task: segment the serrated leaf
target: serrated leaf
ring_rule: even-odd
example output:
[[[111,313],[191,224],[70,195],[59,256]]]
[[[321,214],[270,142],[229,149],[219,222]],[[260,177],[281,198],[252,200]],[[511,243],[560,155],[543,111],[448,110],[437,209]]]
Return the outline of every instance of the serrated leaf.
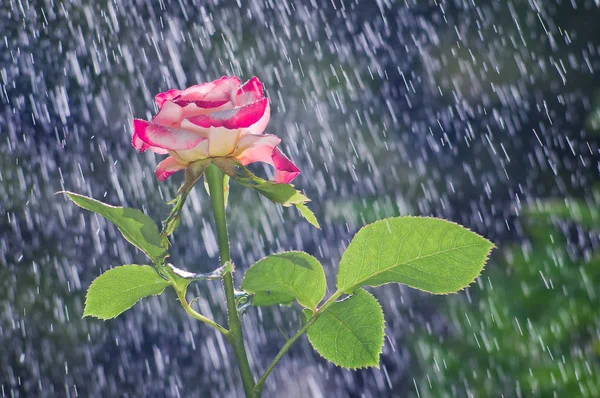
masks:
[[[166,247],[166,243],[162,238],[154,221],[148,216],[136,209],[112,206],[82,195],[70,192],[64,192],[75,204],[87,210],[92,211],[102,216],[114,224],[126,239],[153,260],[162,260],[167,254]]]
[[[141,298],[162,293],[165,288],[169,285],[169,282],[160,276],[151,266],[143,265],[123,265],[109,270],[102,274],[93,281],[87,292],[83,317],[92,316],[105,320],[114,318],[133,306]]]
[[[287,207],[295,205],[303,217],[311,224],[318,228],[320,228],[314,215],[305,204],[311,200],[295,188],[292,184],[278,183],[271,181],[267,181],[255,175],[249,170],[234,159],[228,158],[216,158],[212,161],[217,166],[235,181],[242,185],[256,190],[265,197],[273,202]]]
[[[342,301],[333,303],[325,310],[307,330],[307,335],[314,349],[327,360],[341,367],[352,369],[374,366],[378,366],[384,340],[384,317],[382,309],[375,297],[363,289],[359,289],[350,297]],[[304,310],[305,319],[311,316],[310,311]]]
[[[316,217],[312,211],[304,204],[296,204],[295,206],[303,217],[312,225],[320,230],[320,226]]]
[[[363,227],[355,236],[342,256],[337,277],[337,290],[349,293],[364,285],[376,286],[392,282],[401,283],[414,288],[437,294],[452,293],[467,287],[481,272],[494,245],[483,237],[457,224],[436,218],[404,217],[396,217],[382,220]]]
[[[326,283],[324,271],[318,260],[307,253],[293,251],[270,255],[260,260],[250,267],[245,275],[241,286],[242,290],[254,294],[252,304],[256,306],[265,306],[281,304],[289,304],[296,299],[301,305],[314,310],[325,294],[326,290]]]

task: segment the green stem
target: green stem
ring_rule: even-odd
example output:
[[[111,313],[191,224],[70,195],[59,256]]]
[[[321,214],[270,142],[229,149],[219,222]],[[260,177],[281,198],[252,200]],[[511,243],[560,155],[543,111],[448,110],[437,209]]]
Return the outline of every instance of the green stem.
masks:
[[[321,314],[343,294],[341,291],[336,291],[321,307],[314,312],[312,316],[301,329],[298,330],[284,345],[277,354],[271,363],[257,382],[254,388],[255,393],[260,395],[264,386],[266,380],[276,365],[287,352],[296,340],[310,328]]]
[[[202,315],[194,310],[189,304],[185,296],[185,289],[179,289],[176,285],[172,284],[175,289],[182,306],[192,317],[209,325],[215,328],[225,335],[226,335],[230,332],[222,326],[216,322]]]
[[[236,357],[244,389],[247,397],[254,397],[258,395],[254,390],[255,382],[249,364],[244,343],[241,324],[235,301],[233,276],[231,272],[226,272],[223,277],[223,284],[227,303],[229,331],[225,335],[232,346]],[[205,172],[205,177],[209,187],[211,203],[216,226],[221,265],[225,265],[230,259],[229,241],[226,220],[224,196],[224,173],[217,167],[211,164],[207,168]]]

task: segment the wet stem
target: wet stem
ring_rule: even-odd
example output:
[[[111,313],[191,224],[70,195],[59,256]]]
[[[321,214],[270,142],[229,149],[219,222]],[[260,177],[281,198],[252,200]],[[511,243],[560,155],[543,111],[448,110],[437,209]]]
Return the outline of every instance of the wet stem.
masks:
[[[255,397],[260,396],[260,392],[254,391],[255,383],[248,360],[244,343],[240,318],[237,309],[234,292],[233,270],[224,274],[223,279],[223,285],[226,297],[228,316],[228,320],[229,330],[224,334],[232,346],[236,358],[242,381],[245,393],[247,397]],[[224,174],[220,169],[213,165],[209,165],[205,172],[205,177],[208,184],[212,209],[215,220],[221,265],[224,265],[230,261],[230,254],[229,241],[226,221],[224,191]]]
[[[276,365],[287,352],[296,340],[312,326],[319,316],[323,312],[341,296],[343,292],[337,291],[319,308],[315,311],[312,316],[282,347],[271,363],[256,383],[249,365],[242,333],[241,323],[235,300],[233,274],[233,270],[223,275],[223,285],[225,292],[227,304],[229,330],[226,330],[221,326],[198,314],[188,306],[184,296],[179,297],[188,312],[197,319],[210,324],[223,333],[232,346],[238,365],[246,397],[251,398],[256,398],[260,397],[265,382]],[[230,253],[225,211],[224,192],[224,173],[214,165],[209,165],[206,170],[205,176],[209,189],[212,208],[216,226],[221,265],[224,265],[230,261]]]
[[[276,365],[287,352],[296,340],[306,332],[314,323],[322,312],[323,312],[342,295],[342,291],[336,291],[320,308],[315,311],[310,319],[285,343],[266,370],[256,383],[254,389],[255,393],[260,396],[266,380]]]

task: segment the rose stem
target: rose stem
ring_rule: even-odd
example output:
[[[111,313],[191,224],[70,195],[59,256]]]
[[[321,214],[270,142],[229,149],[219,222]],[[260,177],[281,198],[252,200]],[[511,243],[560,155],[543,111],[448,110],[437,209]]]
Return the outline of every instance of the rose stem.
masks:
[[[244,343],[241,324],[235,301],[233,276],[232,271],[224,274],[223,279],[223,285],[227,303],[229,332],[225,335],[233,348],[242,380],[243,386],[247,397],[256,397],[254,390],[255,382],[249,364]],[[226,220],[224,197],[224,174],[217,166],[210,164],[205,172],[205,176],[209,189],[212,208],[216,226],[221,265],[224,265],[230,261],[230,254],[229,241]]]

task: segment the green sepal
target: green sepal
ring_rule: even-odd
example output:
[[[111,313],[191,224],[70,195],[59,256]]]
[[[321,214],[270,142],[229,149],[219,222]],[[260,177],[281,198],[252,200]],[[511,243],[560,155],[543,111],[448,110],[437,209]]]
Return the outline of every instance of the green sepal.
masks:
[[[302,216],[303,217],[312,225],[318,229],[320,229],[320,225],[314,213],[304,204],[295,204],[296,207]]]
[[[212,160],[209,158],[203,160],[197,161],[191,164],[186,168],[185,173],[184,182],[178,190],[178,196],[169,202],[173,207],[167,219],[163,223],[162,237],[170,236],[180,224],[181,214],[184,205],[188,195],[196,183],[202,176]]]
[[[314,215],[305,204],[311,200],[295,188],[292,184],[280,183],[265,180],[255,175],[249,170],[234,159],[230,158],[214,158],[213,163],[217,166],[235,181],[240,184],[247,187],[252,188],[271,201],[286,207],[296,206],[301,215],[312,225],[319,228],[319,225]]]

